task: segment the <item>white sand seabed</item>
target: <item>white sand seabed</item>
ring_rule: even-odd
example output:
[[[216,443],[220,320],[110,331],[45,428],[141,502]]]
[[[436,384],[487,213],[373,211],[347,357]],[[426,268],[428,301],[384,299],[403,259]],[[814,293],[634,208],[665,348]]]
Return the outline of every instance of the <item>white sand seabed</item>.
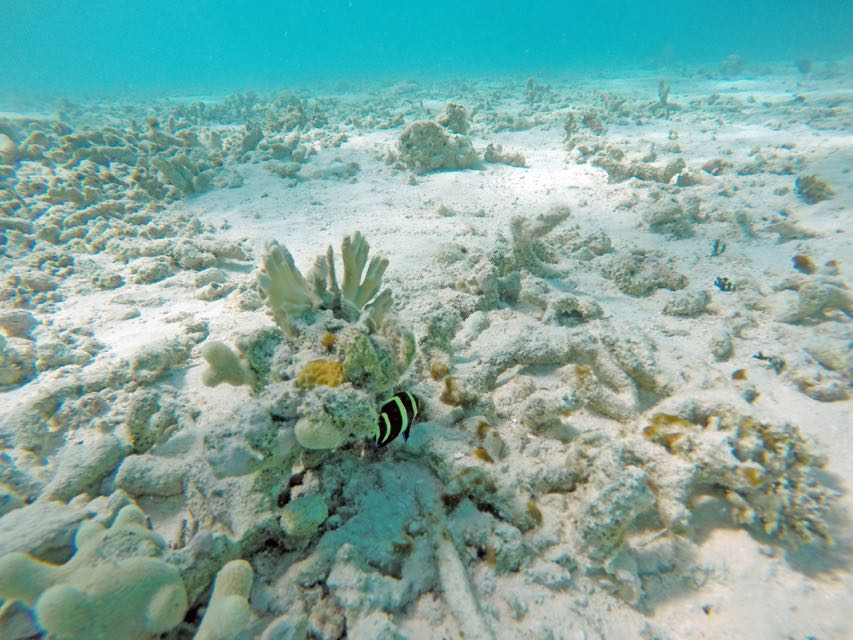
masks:
[[[247,239],[257,264],[269,239],[285,244],[304,273],[330,243],[337,252],[342,236],[360,229],[375,251],[390,259],[384,282],[393,289],[397,314],[412,327],[422,320],[415,314],[453,282],[435,256],[438,248],[456,244],[470,253],[489,251],[507,236],[513,216],[533,217],[557,206],[569,206],[580,237],[604,230],[617,252],[632,247],[659,250],[671,258],[693,287],[707,291],[711,299],[707,313],[685,319],[661,314],[671,292],[662,288],[643,298],[623,295],[598,268],[579,261],[570,276],[572,293],[597,300],[612,325],[641,330],[655,342],[655,360],[685,388],[737,390],[731,372],[744,367],[757,394],[751,409],[766,420],[795,423],[827,456],[825,479],[841,492],[828,516],[836,547],[827,553],[809,547],[796,552],[728,522],[720,501],[695,506],[692,537],[696,550],[685,575],[644,576],[645,600],[632,607],[579,569],[575,581],[562,588],[544,588],[523,571],[499,574],[482,562],[464,560],[475,596],[496,638],[852,638],[853,581],[848,564],[853,477],[852,401],[818,402],[752,357],[758,351],[782,356],[791,368],[802,359],[797,341],[807,329],[778,321],[796,302],[796,292],[772,293],[772,286],[797,273],[790,264],[794,253],[810,254],[818,264],[838,259],[844,279],[852,264],[853,140],[850,129],[815,129],[789,106],[796,77],[783,74],[742,81],[674,79],[671,101],[682,106],[667,119],[642,118],[642,124],[610,124],[601,141],[623,146],[630,158],[640,158],[651,143],[659,149],[676,142],[680,151],[660,152],[662,159],[681,156],[703,184],[681,189],[634,179],[609,184],[607,172],[568,153],[559,120],[518,131],[494,131],[475,125],[470,138],[480,153],[489,142],[523,152],[528,165],[522,168],[486,163],[475,169],[429,173],[408,184],[409,173],[389,166],[381,157],[396,144],[401,128],[353,131],[340,147],[319,149],[302,170],[338,161],[358,163],[360,170],[352,179],[301,179],[289,182],[269,172],[264,163],[234,164],[243,186],[212,190],[169,206],[197,217],[231,240]],[[78,296],[59,303],[49,322],[87,326],[106,347],[103,358],[128,357],[143,346],[179,332],[176,314],[208,322],[210,339],[232,341],[238,333],[273,323],[264,311],[237,311],[227,298],[210,302],[188,296],[185,272],[159,282]],[[700,171],[704,162],[721,157],[736,166],[747,162],[753,149],[786,150],[804,163],[799,175],[817,174],[832,186],[836,196],[818,204],[805,204],[794,193],[795,174],[736,175],[731,169],[716,177]],[[698,197],[709,220],[695,225],[693,236],[677,240],[651,231],[641,222],[652,192],[660,189]],[[200,376],[205,363],[194,354],[187,370],[169,378],[204,414],[223,415],[251,398],[246,387],[203,387]],[[392,618],[406,638],[452,637],[461,628],[422,598]],[[174,541],[182,519],[180,500],[142,497],[139,501],[163,536]],[[592,90],[654,101],[657,78],[643,77],[586,83]],[[716,362],[708,346],[722,319],[735,323],[747,316],[752,319],[738,333],[732,358]],[[853,118],[853,92],[835,90],[835,81],[813,81],[797,88],[810,102],[830,96]],[[819,236],[779,243],[765,222],[782,211]],[[566,445],[531,434],[541,465],[565,456]],[[741,113],[687,103],[716,93],[745,105]],[[39,380],[0,395],[3,412],[38,392]],[[730,220],[737,211],[746,211],[757,229],[755,238],[738,237]],[[542,497],[545,526],[560,529],[560,500]],[[730,297],[717,291],[711,283],[720,274],[744,284]],[[473,94],[445,96],[464,105],[479,104],[489,92],[473,83]],[[767,297],[763,310],[746,310],[738,294]],[[712,240],[726,238],[726,253],[712,260],[709,256]],[[582,431],[602,418],[582,413],[572,420]],[[223,267],[234,278],[254,277],[237,263]],[[850,317],[830,317],[851,340]],[[513,465],[534,464],[532,455],[510,457]],[[766,119],[748,106],[768,102]],[[425,424],[424,438],[442,433]]]

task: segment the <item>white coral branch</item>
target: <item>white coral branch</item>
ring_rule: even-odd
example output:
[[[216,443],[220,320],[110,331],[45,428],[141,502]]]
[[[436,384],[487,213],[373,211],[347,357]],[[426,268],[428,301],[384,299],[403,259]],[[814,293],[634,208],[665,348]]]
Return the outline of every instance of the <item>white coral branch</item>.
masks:
[[[274,241],[269,244],[258,279],[263,298],[280,328],[290,336],[296,333],[294,321],[312,310],[323,307],[330,309],[339,317],[354,321],[359,318],[363,309],[367,309],[369,325],[373,331],[379,326],[392,305],[391,293],[387,289],[378,296],[382,283],[382,276],[389,263],[385,257],[374,257],[368,262],[369,246],[361,232],[344,237],[341,248],[343,263],[343,285],[339,286],[335,270],[333,248],[329,247],[325,255],[318,257],[312,270],[306,279],[296,267],[292,256],[286,248]]]
[[[318,302],[312,293],[305,279],[297,268],[290,252],[275,240],[268,245],[261,272],[258,277],[258,282],[267,305],[272,313],[275,320],[282,330],[291,335],[295,332],[292,321],[318,306]]]

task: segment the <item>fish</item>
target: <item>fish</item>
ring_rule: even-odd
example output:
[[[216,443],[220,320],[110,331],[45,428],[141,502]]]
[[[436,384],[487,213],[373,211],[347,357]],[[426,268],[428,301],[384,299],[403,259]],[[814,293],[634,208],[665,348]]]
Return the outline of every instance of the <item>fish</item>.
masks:
[[[404,440],[407,441],[420,410],[421,404],[417,397],[407,391],[402,391],[397,393],[383,403],[380,410],[375,435],[376,446],[381,447],[385,446],[402,434]]]

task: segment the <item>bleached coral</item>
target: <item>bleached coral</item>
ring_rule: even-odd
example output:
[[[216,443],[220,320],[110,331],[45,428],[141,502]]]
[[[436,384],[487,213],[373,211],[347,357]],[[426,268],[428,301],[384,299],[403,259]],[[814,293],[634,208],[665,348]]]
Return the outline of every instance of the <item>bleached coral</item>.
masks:
[[[244,560],[235,560],[226,564],[217,574],[206,612],[193,640],[233,640],[244,630],[250,618],[251,612],[248,600],[254,577],[254,573],[250,564]]]
[[[137,507],[124,507],[109,530],[90,520],[81,525],[75,537],[76,554],[66,564],[59,566],[38,561],[27,555],[17,553],[9,554],[0,559],[0,599],[16,601],[33,608],[38,624],[43,630],[60,637],[107,639],[137,638],[146,635],[166,632],[181,622],[187,608],[187,598],[180,574],[175,567],[160,559],[165,543],[160,537],[146,528],[144,515]]]
[[[390,290],[380,291],[383,274],[388,264],[387,259],[375,257],[368,262],[369,246],[361,233],[345,237],[342,244],[343,278],[340,285],[336,276],[333,251],[330,247],[325,255],[318,258],[307,278],[302,276],[285,248],[273,243],[269,249],[258,280],[268,306],[285,336],[285,343],[298,351],[296,359],[284,351],[278,351],[287,361],[280,363],[278,376],[293,377],[291,393],[297,407],[295,433],[301,445],[310,449],[333,449],[351,441],[371,436],[377,419],[374,404],[376,395],[389,392],[409,365],[415,354],[414,340],[410,332],[391,316],[392,298]],[[254,369],[269,369],[271,365],[253,364]],[[282,374],[281,369],[294,368],[293,374]],[[332,350],[337,357],[326,357]]]
[[[226,344],[218,341],[212,341],[204,344],[199,353],[209,365],[202,376],[204,384],[212,387],[224,382],[234,386],[254,383],[254,376],[248,362]]]
[[[286,248],[273,241],[268,247],[258,279],[265,301],[278,325],[288,335],[294,335],[297,330],[297,322],[310,312],[322,308],[329,308],[338,316],[350,321],[358,319],[363,309],[371,326],[377,328],[389,310],[392,302],[390,293],[387,289],[377,296],[382,283],[382,276],[388,265],[387,258],[373,257],[368,264],[369,245],[361,233],[357,232],[352,236],[345,236],[341,248],[343,263],[343,280],[340,286],[336,278],[333,249],[329,247],[325,256],[320,256],[306,279],[296,267],[292,256]]]

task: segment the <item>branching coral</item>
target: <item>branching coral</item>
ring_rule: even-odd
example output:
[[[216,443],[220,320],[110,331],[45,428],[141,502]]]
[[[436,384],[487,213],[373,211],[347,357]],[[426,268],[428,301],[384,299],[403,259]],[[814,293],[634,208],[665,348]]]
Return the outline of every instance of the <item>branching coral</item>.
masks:
[[[275,241],[271,242],[264,257],[258,280],[264,299],[279,327],[289,336],[297,334],[296,322],[312,311],[322,308],[329,308],[339,317],[349,321],[357,321],[363,309],[367,309],[367,321],[374,330],[379,326],[392,305],[391,292],[387,289],[377,296],[381,287],[383,274],[388,265],[388,259],[374,256],[368,264],[369,245],[360,231],[343,239],[341,250],[343,261],[343,284],[339,286],[335,271],[333,250],[330,245],[325,256],[320,256],[306,279],[297,268],[290,252]]]
[[[319,306],[319,302],[312,293],[305,279],[297,268],[290,252],[273,240],[267,248],[263,261],[262,270],[257,279],[266,303],[279,327],[288,335],[294,335],[296,331],[294,322],[308,312]]]
[[[547,276],[554,275],[556,269],[547,263],[552,261],[548,255],[542,239],[572,215],[569,207],[556,207],[548,212],[529,219],[519,216],[513,217],[510,223],[512,253],[514,268],[524,268],[537,275]]]

